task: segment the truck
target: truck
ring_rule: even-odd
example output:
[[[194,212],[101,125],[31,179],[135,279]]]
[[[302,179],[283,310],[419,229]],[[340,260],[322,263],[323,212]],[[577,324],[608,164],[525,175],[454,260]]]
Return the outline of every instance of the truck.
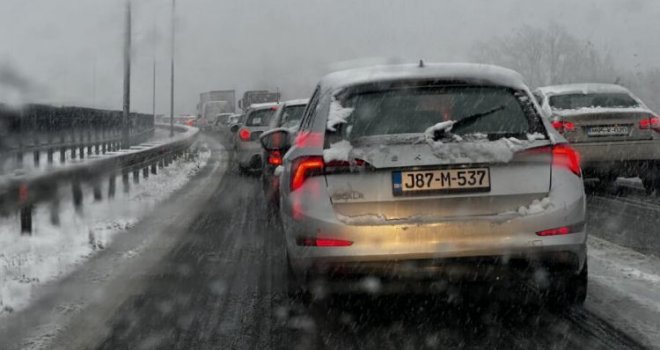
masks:
[[[239,107],[245,112],[252,104],[274,102],[280,102],[280,92],[270,92],[266,90],[251,90],[245,92],[242,99],[239,102]]]
[[[200,100],[197,106],[197,112],[199,119],[201,119],[203,123],[211,123],[220,113],[235,113],[235,90],[217,90],[200,93]]]

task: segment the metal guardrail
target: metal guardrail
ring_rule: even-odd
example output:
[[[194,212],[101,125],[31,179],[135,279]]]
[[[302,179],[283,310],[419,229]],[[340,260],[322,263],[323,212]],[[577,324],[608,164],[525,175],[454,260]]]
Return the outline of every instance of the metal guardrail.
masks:
[[[122,180],[124,192],[129,192],[131,184],[130,177],[132,173],[133,183],[139,183],[140,175],[145,178],[152,174],[157,174],[159,168],[166,167],[175,159],[184,154],[195,141],[199,131],[195,128],[184,126],[175,126],[176,135],[165,143],[157,145],[147,145],[126,150],[117,150],[117,146],[113,142],[111,147],[103,147],[106,151],[104,155],[91,158],[79,163],[74,163],[45,172],[30,174],[18,177],[0,177],[0,215],[5,216],[13,212],[20,211],[21,227],[22,233],[29,234],[32,230],[32,215],[35,205],[46,203],[50,203],[51,211],[51,223],[59,225],[59,194],[62,188],[70,185],[74,205],[77,210],[81,210],[83,203],[83,185],[87,185],[92,189],[95,201],[102,200],[103,196],[101,185],[103,181],[108,181],[107,199],[115,196],[117,186],[116,181],[119,176]],[[156,127],[170,127],[161,124]]]

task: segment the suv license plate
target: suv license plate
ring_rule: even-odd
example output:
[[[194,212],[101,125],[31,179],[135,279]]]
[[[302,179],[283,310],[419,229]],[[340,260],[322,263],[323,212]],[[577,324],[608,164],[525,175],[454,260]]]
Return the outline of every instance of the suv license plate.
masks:
[[[465,192],[486,192],[490,191],[490,173],[489,168],[485,167],[479,168],[450,169],[436,170],[402,171],[396,171],[392,173],[393,195],[410,195],[434,192],[446,193]]]
[[[587,135],[592,137],[605,136],[627,136],[630,132],[630,128],[627,126],[595,126],[587,128]]]

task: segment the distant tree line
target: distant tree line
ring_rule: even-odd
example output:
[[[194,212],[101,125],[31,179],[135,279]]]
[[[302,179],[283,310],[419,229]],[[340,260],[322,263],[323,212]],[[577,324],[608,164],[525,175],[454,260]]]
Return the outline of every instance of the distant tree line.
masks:
[[[530,87],[535,88],[541,86],[570,83],[616,83],[628,88],[654,110],[660,113],[660,69],[656,68],[639,71],[619,67],[614,62],[610,54],[594,46],[591,41],[574,36],[562,27],[554,24],[544,28],[524,26],[508,35],[481,42],[474,47],[472,54],[474,59],[480,62],[496,64],[513,69],[521,73]]]

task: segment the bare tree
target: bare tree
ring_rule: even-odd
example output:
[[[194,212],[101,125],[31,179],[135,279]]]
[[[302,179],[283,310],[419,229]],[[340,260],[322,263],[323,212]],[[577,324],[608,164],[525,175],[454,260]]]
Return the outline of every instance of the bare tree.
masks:
[[[474,49],[474,57],[481,62],[498,64],[519,71],[526,79],[528,84],[533,87],[555,84],[578,82],[604,82],[613,83],[617,78],[613,63],[609,55],[600,53],[590,41],[578,39],[557,25],[552,25],[547,28],[538,28],[525,25],[510,35],[479,43]]]

